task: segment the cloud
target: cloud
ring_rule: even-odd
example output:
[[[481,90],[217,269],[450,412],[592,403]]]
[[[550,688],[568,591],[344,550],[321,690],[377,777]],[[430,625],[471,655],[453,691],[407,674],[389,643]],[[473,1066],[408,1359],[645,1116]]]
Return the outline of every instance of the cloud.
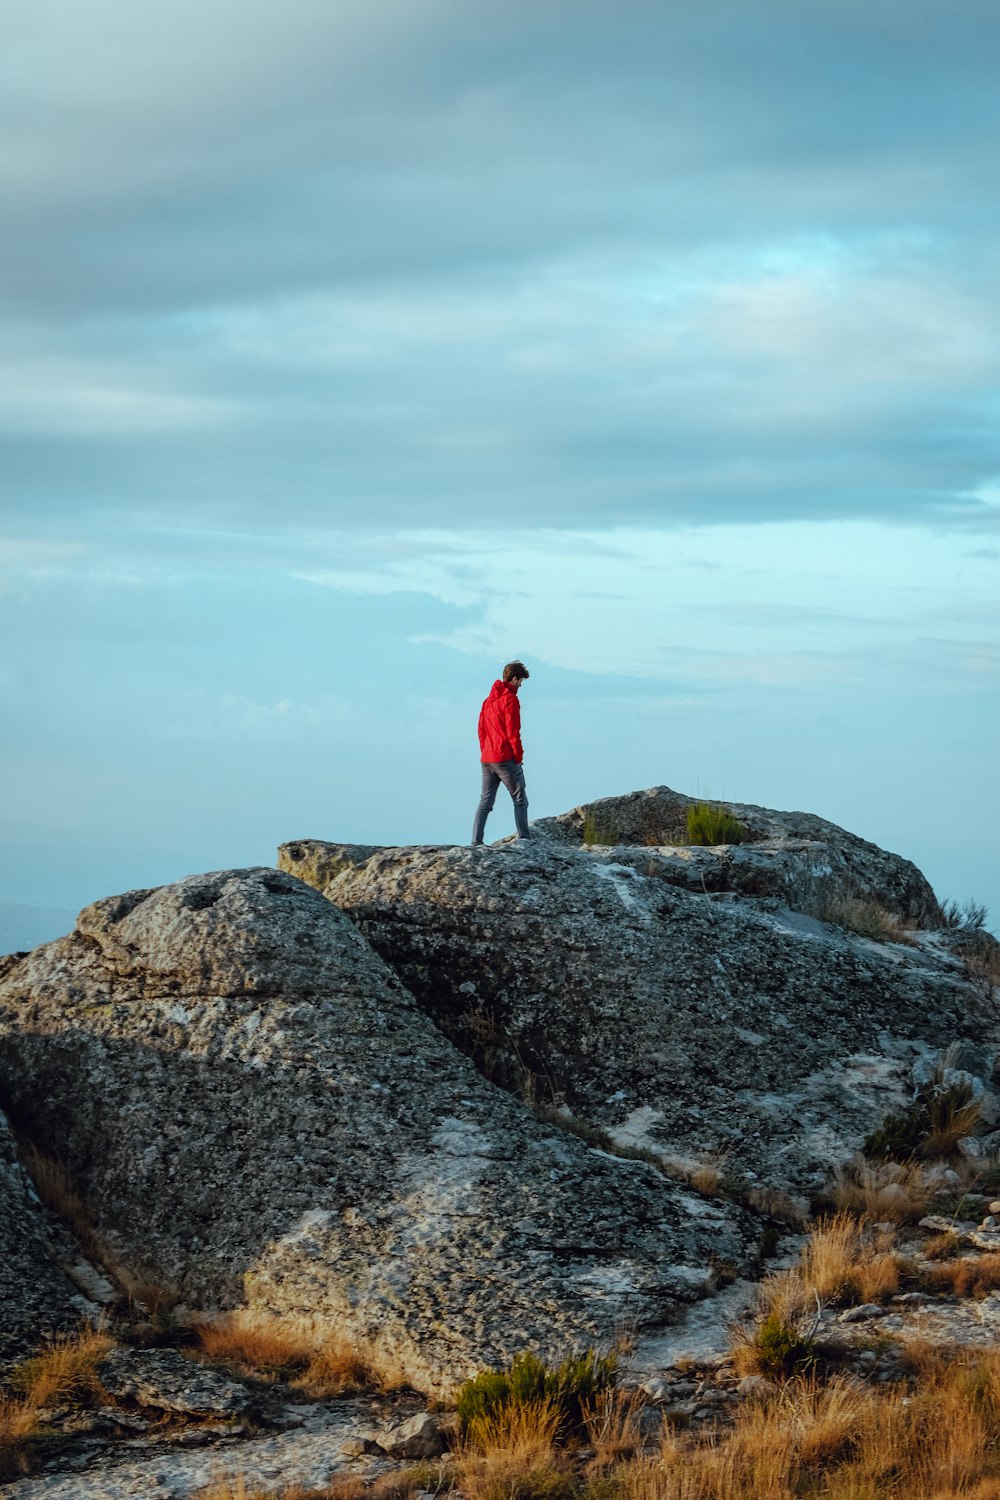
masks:
[[[451,1],[265,5],[262,0],[151,0],[134,14],[109,0],[85,0],[70,13],[43,0],[7,20],[0,72],[6,115],[0,162],[0,330],[10,362],[0,392],[8,511],[172,516],[183,524],[229,527],[567,526],[874,515],[992,526],[992,511],[967,499],[993,465],[1000,223],[991,155],[1000,109],[992,66],[1000,23],[984,0],[945,13],[940,3],[848,0],[823,10],[788,0],[669,7],[642,0],[622,15],[591,2],[511,3],[495,13]]]

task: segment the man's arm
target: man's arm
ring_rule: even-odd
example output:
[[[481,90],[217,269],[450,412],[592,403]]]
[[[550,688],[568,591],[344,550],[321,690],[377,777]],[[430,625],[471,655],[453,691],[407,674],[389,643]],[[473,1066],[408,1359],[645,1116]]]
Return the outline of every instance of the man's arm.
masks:
[[[520,710],[519,701],[515,693],[510,693],[504,706],[504,724],[505,732],[513,748],[515,761],[519,764],[523,762],[523,749],[520,733]]]

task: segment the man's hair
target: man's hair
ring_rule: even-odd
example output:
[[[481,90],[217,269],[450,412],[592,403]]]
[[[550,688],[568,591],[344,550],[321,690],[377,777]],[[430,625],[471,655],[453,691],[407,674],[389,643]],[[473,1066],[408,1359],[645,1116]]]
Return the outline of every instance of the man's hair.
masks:
[[[505,665],[503,669],[502,678],[504,682],[508,682],[515,677],[521,679],[527,679],[530,675],[527,668],[519,661],[515,660]]]

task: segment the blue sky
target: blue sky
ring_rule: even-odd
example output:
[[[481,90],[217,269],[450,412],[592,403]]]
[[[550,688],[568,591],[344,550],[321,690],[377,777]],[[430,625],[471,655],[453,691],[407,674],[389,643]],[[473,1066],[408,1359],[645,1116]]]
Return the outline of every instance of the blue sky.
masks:
[[[526,774],[534,816],[647,784],[819,813],[918,861],[942,896],[984,900],[1000,925],[997,860],[1000,636],[1000,202],[995,191],[1000,15],[993,3],[765,0],[629,5],[286,0],[149,0],[144,4],[34,0],[0,9],[0,639],[0,902],[73,908],[104,894],[212,868],[272,861],[276,842],[305,835],[370,842],[465,841],[478,790],[475,714],[501,662],[520,654],[533,670],[524,692]],[[501,802],[490,835],[512,826]]]

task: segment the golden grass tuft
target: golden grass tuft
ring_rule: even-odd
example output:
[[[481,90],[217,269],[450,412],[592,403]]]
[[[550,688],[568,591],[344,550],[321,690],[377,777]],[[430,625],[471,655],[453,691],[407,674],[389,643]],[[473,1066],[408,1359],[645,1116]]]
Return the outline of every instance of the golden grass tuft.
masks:
[[[29,1472],[28,1447],[39,1426],[37,1408],[25,1399],[9,1399],[0,1399],[0,1480],[6,1480]]]
[[[719,1428],[703,1437],[668,1432],[656,1459],[635,1462],[618,1470],[626,1500],[791,1500],[795,1497],[833,1500],[952,1500],[959,1496],[991,1500],[1000,1493],[997,1471],[997,1445],[1000,1440],[1000,1352],[959,1356],[925,1364],[925,1386],[911,1394],[903,1386],[882,1390],[841,1375],[823,1385],[811,1377],[792,1381],[773,1399],[743,1405],[729,1434]]]
[[[840,1212],[816,1224],[802,1253],[800,1274],[806,1288],[825,1304],[838,1305],[888,1300],[899,1288],[899,1259],[891,1249],[891,1236],[879,1231],[873,1231],[852,1215]]]
[[[901,1163],[894,1161],[869,1162],[860,1156],[835,1173],[830,1191],[831,1199],[838,1210],[876,1222],[915,1223],[925,1215],[938,1186],[937,1174],[918,1162]]]
[[[114,1346],[115,1340],[104,1330],[85,1329],[80,1334],[59,1336],[44,1350],[16,1367],[10,1378],[11,1387],[22,1394],[32,1407],[41,1408],[66,1402],[92,1399],[107,1400],[96,1373],[96,1365]]]
[[[561,1418],[559,1404],[548,1397],[533,1401],[506,1405],[470,1421],[464,1444],[457,1454],[455,1480],[464,1500],[572,1500],[577,1485],[565,1455],[556,1448],[556,1438]]]
[[[979,1255],[938,1260],[934,1264],[922,1267],[918,1277],[921,1290],[929,1292],[981,1299],[1000,1286],[1000,1253],[992,1252]]]
[[[842,927],[859,935],[878,941],[914,945],[914,940],[897,916],[875,899],[852,894],[831,892],[824,896],[812,909],[812,913],[818,920]]]
[[[202,1347],[209,1358],[262,1378],[288,1378],[293,1387],[316,1399],[369,1389],[388,1391],[405,1387],[406,1377],[399,1365],[379,1357],[373,1347],[352,1342],[329,1328],[304,1320],[279,1318],[243,1309],[199,1324],[196,1330]]]
[[[77,1334],[58,1336],[49,1347],[15,1367],[8,1378],[10,1389],[17,1393],[13,1398],[0,1399],[0,1479],[30,1472],[32,1451],[42,1439],[45,1408],[70,1402],[86,1404],[108,1400],[96,1373],[97,1362],[114,1346],[114,1341],[106,1332],[86,1329]]]
[[[617,1460],[634,1455],[643,1445],[640,1420],[645,1401],[639,1391],[622,1387],[614,1387],[598,1392],[593,1403],[584,1413],[584,1427],[594,1452],[593,1465],[600,1468],[607,1467]]]

